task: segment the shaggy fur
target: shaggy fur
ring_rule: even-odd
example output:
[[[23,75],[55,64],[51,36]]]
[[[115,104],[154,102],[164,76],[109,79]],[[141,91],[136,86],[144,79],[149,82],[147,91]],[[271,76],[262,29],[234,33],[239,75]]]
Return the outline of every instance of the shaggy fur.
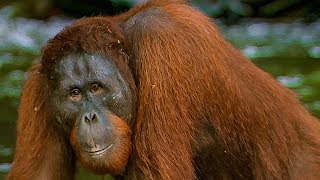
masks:
[[[85,18],[66,28],[47,44],[43,50],[41,63],[35,67],[24,88],[19,112],[17,145],[15,159],[8,179],[26,179],[48,173],[55,179],[72,179],[74,170],[74,158],[69,156],[70,145],[58,140],[65,138],[50,121],[50,108],[46,105],[50,95],[48,81],[55,62],[80,47],[89,52],[100,52],[112,58],[121,72],[129,83],[132,90],[137,93],[136,111],[134,120],[129,123],[132,131],[132,149],[124,178],[131,179],[320,179],[320,123],[298,101],[295,94],[283,86],[248,60],[222,37],[217,28],[210,19],[184,2],[178,1],[158,1],[154,0],[141,5],[123,14],[113,17],[105,17]],[[56,149],[49,149],[54,144]]]

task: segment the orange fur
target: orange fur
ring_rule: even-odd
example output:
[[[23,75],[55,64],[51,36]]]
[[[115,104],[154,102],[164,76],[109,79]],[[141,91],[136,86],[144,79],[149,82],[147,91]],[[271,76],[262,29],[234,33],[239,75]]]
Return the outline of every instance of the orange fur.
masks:
[[[254,65],[237,50],[224,40],[218,30],[209,18],[186,4],[161,1],[152,1],[119,17],[125,19],[123,25],[128,43],[128,53],[132,55],[131,64],[135,74],[138,91],[139,105],[137,109],[137,116],[133,136],[133,149],[129,174],[136,179],[193,179],[197,178],[202,179],[249,179],[301,179],[307,177],[311,179],[320,178],[320,125],[317,119],[311,116],[298,101],[293,93]]]
[[[71,154],[71,150],[64,136],[63,131],[58,128],[49,120],[51,115],[51,110],[49,104],[50,89],[44,77],[39,73],[40,65],[35,65],[31,70],[28,80],[25,85],[20,104],[17,128],[18,131],[15,155],[12,168],[7,178],[14,180],[45,179],[73,179],[74,173],[74,168],[70,165],[74,163],[74,159],[68,156]],[[64,168],[66,167],[72,167],[70,168]]]
[[[132,149],[125,176],[129,179],[320,179],[320,123],[298,101],[293,93],[253,64],[231,45],[223,39],[217,28],[209,18],[182,1],[154,0],[138,6],[123,14],[113,17],[100,17],[80,19],[60,33],[43,48],[42,61],[27,81],[21,101],[19,114],[17,147],[13,168],[9,175],[9,179],[28,178],[47,174],[53,177],[72,177],[73,167],[61,162],[74,162],[64,155],[68,152],[61,140],[57,144],[58,154],[48,151],[53,143],[63,136],[54,131],[56,127],[50,123],[50,109],[47,102],[50,91],[48,80],[55,63],[64,56],[80,48],[90,53],[99,52],[112,58],[130,86],[132,92],[137,94],[136,112],[133,121],[129,123],[132,133]],[[54,162],[58,162],[57,170],[62,172],[47,171],[48,168],[38,170],[43,164],[53,168]],[[122,157],[118,165],[117,156],[112,167],[123,166],[126,157]],[[117,118],[111,117],[115,124],[119,122]],[[43,159],[51,158],[49,164]],[[123,128],[128,131],[127,127],[118,124]],[[39,107],[38,111],[34,111],[34,107]],[[121,150],[131,147],[121,147]],[[58,173],[62,176],[53,176]]]

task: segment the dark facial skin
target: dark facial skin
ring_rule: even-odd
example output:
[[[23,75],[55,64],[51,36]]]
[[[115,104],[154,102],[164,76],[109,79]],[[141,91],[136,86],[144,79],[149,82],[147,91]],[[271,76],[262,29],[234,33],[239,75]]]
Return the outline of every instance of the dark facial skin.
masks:
[[[132,113],[132,97],[128,85],[117,69],[114,63],[108,58],[95,54],[76,53],[65,57],[56,65],[52,85],[54,90],[52,99],[55,116],[57,121],[62,124],[68,133],[74,133],[76,150],[79,156],[85,156],[86,159],[91,159],[95,162],[113,152],[120,142],[121,137],[115,132],[111,119],[112,117],[116,117],[127,122],[131,119]]]

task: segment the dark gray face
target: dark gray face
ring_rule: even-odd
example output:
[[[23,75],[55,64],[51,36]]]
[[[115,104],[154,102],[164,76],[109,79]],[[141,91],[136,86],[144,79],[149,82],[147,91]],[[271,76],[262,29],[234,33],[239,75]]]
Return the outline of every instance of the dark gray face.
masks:
[[[90,153],[98,152],[109,147],[117,140],[112,130],[112,125],[110,121],[110,116],[116,116],[128,122],[131,118],[132,114],[132,97],[128,85],[117,69],[115,65],[111,60],[96,54],[92,55],[83,53],[79,53],[70,55],[64,58],[56,65],[52,84],[54,91],[52,100],[56,118],[60,123],[65,125],[70,133],[72,129],[76,129],[77,142],[82,151]]]

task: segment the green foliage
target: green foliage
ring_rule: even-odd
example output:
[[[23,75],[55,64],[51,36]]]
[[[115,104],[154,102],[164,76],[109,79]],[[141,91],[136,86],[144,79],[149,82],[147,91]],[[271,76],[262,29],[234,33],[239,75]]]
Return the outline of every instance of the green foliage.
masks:
[[[139,0],[111,0],[112,4],[117,5],[125,5],[129,7],[133,7],[138,1]]]

